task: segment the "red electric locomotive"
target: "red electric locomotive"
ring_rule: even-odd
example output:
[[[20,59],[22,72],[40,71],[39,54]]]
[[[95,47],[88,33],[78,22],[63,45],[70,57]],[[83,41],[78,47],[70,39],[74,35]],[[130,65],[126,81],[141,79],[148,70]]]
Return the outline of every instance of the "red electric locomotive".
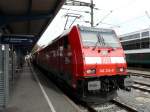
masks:
[[[46,47],[39,51],[34,54],[36,63],[41,67],[46,70],[52,72],[54,76],[63,80],[68,85],[74,90],[72,91],[83,100],[90,101],[94,101],[99,99],[102,100],[109,100],[116,96],[116,89],[124,89],[130,86],[130,81],[128,80],[128,76],[126,70],[127,67],[123,50],[119,41],[114,31],[110,29],[103,29],[88,27],[78,26],[74,26],[66,31],[64,33],[54,40]]]

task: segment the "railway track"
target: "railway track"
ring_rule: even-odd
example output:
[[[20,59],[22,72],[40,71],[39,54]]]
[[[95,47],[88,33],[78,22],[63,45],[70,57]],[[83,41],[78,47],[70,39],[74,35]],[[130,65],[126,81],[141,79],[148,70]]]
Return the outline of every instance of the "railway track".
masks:
[[[137,73],[129,73],[133,76],[136,76],[140,77],[138,76],[146,78],[150,78],[150,75],[143,74]]]
[[[83,112],[140,112],[135,108],[133,107],[121,102],[117,100],[113,100],[104,104],[99,104],[91,105],[85,104],[84,107],[81,107],[85,109],[81,110]]]
[[[135,84],[138,84],[144,86],[150,87],[150,84],[145,83],[137,81],[134,81]]]
[[[141,90],[142,91],[146,92],[150,92],[150,84],[145,83],[136,81],[133,82],[135,83],[132,87],[132,88]]]
[[[140,82],[142,81],[133,80],[134,84],[132,87],[132,88],[141,90],[142,91],[146,92],[150,92],[150,84],[148,83]],[[144,71],[146,72],[145,74],[143,70],[142,72],[140,71],[141,72],[137,71],[140,73],[130,72],[127,73],[131,75],[131,76],[135,76],[139,77],[140,75],[140,77],[149,78],[150,80],[150,76],[149,72]]]
[[[117,100],[113,100],[110,102],[112,102],[126,110],[130,112],[137,112],[139,111],[135,108],[124,103]]]
[[[148,75],[149,74],[139,73],[128,72],[128,74],[130,74],[132,76],[138,76],[139,77],[140,76],[146,78],[150,78],[150,74]],[[144,72],[144,71],[143,70],[143,72]]]

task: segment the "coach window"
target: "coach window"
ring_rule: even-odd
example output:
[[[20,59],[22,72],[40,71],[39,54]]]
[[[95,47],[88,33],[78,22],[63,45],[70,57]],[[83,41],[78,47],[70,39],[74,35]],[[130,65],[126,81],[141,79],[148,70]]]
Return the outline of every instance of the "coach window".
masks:
[[[149,31],[145,31],[147,32],[142,32],[141,35],[143,37],[148,37],[149,35]]]
[[[65,36],[64,39],[64,45],[63,45],[66,50],[68,47],[69,42],[68,41],[68,36]]]
[[[145,38],[141,40],[141,48],[149,48],[149,38]]]

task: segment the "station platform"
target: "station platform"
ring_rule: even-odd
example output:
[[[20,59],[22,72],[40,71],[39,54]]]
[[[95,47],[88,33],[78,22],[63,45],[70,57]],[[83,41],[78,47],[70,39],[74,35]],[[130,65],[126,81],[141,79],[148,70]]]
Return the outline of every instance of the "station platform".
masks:
[[[7,107],[3,112],[79,112],[79,110],[73,102],[68,98],[51,82],[43,75],[41,73],[37,73],[37,72],[33,67],[29,66],[27,64],[23,67],[23,71],[18,74],[15,80],[13,91],[10,97],[8,106]]]

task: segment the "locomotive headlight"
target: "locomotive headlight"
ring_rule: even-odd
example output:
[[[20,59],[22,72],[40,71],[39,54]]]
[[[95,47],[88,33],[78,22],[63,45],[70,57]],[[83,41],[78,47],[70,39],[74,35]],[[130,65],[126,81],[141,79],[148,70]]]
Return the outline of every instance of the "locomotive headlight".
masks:
[[[96,74],[96,69],[89,69],[85,72],[88,74]]]
[[[120,72],[124,72],[124,68],[120,68],[119,70]]]
[[[119,68],[117,68],[117,72],[124,72],[125,70],[125,68],[121,67]]]

